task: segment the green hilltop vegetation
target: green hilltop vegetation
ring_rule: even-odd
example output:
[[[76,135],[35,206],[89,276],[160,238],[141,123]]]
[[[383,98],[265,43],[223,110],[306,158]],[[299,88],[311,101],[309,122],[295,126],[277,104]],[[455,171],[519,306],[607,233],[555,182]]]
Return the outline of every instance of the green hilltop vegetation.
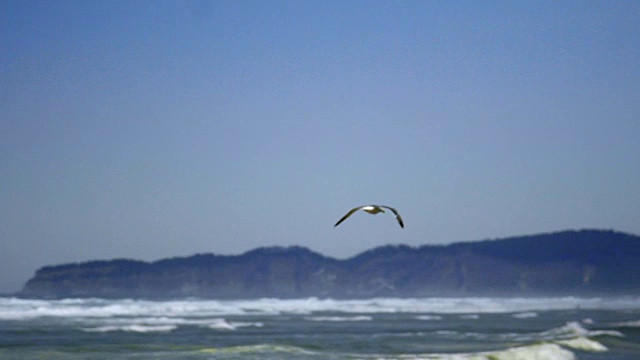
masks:
[[[17,296],[37,298],[89,297],[167,299],[192,297],[222,299],[327,297],[338,298],[454,296],[534,296],[557,295],[608,295],[637,294],[640,290],[640,236],[605,230],[579,230],[444,245],[412,247],[402,245],[377,247],[348,259],[338,259],[327,257],[302,247],[279,247],[259,248],[240,255],[227,256],[206,254],[148,262],[121,259],[42,267]]]

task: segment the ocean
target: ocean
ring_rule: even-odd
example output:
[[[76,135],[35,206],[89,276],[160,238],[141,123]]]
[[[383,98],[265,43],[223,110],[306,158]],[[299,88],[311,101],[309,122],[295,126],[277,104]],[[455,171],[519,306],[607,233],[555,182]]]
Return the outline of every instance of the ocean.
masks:
[[[419,298],[412,299],[378,298],[363,300],[304,299],[286,300],[271,299],[223,301],[193,299],[174,301],[115,300],[96,299],[31,300],[6,297],[0,299],[0,359],[318,359],[411,360],[424,359],[461,360],[544,359],[555,360],[640,359],[640,297],[590,298],[571,297],[551,298]]]

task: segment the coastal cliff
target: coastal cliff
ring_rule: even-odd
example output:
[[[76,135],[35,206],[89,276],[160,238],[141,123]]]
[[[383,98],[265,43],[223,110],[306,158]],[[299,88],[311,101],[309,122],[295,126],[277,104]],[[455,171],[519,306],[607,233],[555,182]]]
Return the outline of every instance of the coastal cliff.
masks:
[[[640,237],[619,232],[598,230],[580,230],[433,246],[384,246],[370,250],[348,259],[334,259],[301,247],[282,247],[260,248],[235,256],[206,254],[148,262],[121,259],[42,267],[25,285],[19,296],[41,298],[87,297],[165,299],[191,297],[225,299],[272,297],[278,298],[319,297],[347,298],[500,295],[532,296],[541,295],[630,294],[640,292]]]

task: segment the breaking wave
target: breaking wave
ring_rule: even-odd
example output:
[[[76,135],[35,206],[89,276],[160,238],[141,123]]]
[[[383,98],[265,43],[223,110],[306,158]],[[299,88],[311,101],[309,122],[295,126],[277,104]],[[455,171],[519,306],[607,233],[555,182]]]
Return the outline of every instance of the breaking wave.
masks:
[[[81,328],[83,331],[92,332],[111,332],[115,331],[136,332],[144,333],[145,332],[169,332],[175,330],[180,326],[193,326],[217,330],[225,330],[232,331],[242,327],[261,327],[264,325],[259,322],[247,322],[229,321],[223,318],[188,318],[152,317],[150,318],[124,318],[102,319],[94,320],[88,319],[83,320],[85,324],[95,323],[100,325],[89,326]]]
[[[461,353],[449,354],[441,353],[429,354],[400,354],[396,355],[386,354],[333,354],[341,358],[350,358],[368,360],[378,360],[382,359],[387,360],[511,360],[534,359],[563,360],[575,360],[576,356],[569,350],[555,344],[538,344],[529,346],[515,347],[497,351],[474,353]],[[307,358],[324,358],[325,354],[305,349],[300,347],[263,344],[262,345],[240,346],[202,349],[200,352],[215,355],[231,355],[242,354],[246,356],[251,355],[262,355],[266,356],[276,354],[292,354],[305,356]]]
[[[521,313],[517,313],[510,315],[515,318],[522,319],[534,318],[538,316],[538,313],[534,312],[525,312]]]
[[[316,321],[325,322],[323,321],[332,322],[343,322],[348,321],[346,322],[361,321],[371,321],[374,319],[370,316],[366,316],[362,315],[360,316],[322,316],[306,317],[305,319],[312,321]]]
[[[420,298],[408,299],[382,298],[362,300],[341,300],[312,298],[284,300],[276,299],[243,300],[231,301],[201,300],[152,301],[142,300],[69,299],[61,300],[31,300],[11,298],[0,298],[0,320],[17,320],[44,317],[76,318],[81,317],[158,316],[179,317],[215,317],[253,315],[270,315],[293,314],[308,315],[319,312],[331,312],[365,314],[390,313],[466,314],[471,315],[490,313],[507,313],[522,314],[517,316],[526,317],[538,310],[568,310],[572,309],[595,310],[621,310],[637,308],[640,301],[640,297],[607,299],[570,297],[554,298]]]
[[[169,332],[175,330],[178,326],[170,325],[154,325],[131,324],[129,325],[109,325],[101,326],[90,328],[84,328],[81,330],[88,332],[113,332],[117,331],[130,332],[144,333],[159,332]]]
[[[560,298],[452,298],[337,300],[312,298],[288,300],[268,299],[225,301],[192,299],[169,301],[86,299],[38,300],[0,298],[0,320],[12,328],[36,329],[43,324],[56,326],[76,332],[113,334],[113,338],[125,338],[131,334],[157,334],[168,338],[213,333],[221,338],[257,340],[259,344],[267,339],[273,340],[275,344],[232,346],[238,343],[227,343],[220,346],[187,350],[221,359],[234,358],[238,353],[253,354],[251,359],[298,358],[313,359],[344,358],[404,360],[486,360],[537,359],[576,360],[575,352],[613,352],[617,343],[600,337],[623,337],[623,329],[640,327],[636,316],[625,322],[609,322],[599,329],[590,316],[599,314],[583,310],[613,310],[618,313],[636,314],[640,306],[640,297],[611,299],[564,297]],[[410,337],[434,341],[445,350],[441,353],[420,353],[420,350],[440,351],[431,347],[416,347],[416,354],[401,354],[407,349],[401,346],[396,352],[380,354],[368,353],[349,354],[351,347],[340,349],[326,345],[306,348],[308,340],[323,337],[331,338],[333,327],[342,331],[354,331],[353,341],[357,342],[369,335],[400,344]],[[302,339],[283,346],[278,340],[289,331]],[[557,310],[564,310],[562,322],[557,322]],[[445,347],[452,343],[457,345],[450,353]],[[509,327],[495,326],[502,321],[509,323]],[[319,333],[313,333],[318,328],[324,329]],[[499,348],[503,350],[480,351]],[[538,327],[543,322],[547,327]]]

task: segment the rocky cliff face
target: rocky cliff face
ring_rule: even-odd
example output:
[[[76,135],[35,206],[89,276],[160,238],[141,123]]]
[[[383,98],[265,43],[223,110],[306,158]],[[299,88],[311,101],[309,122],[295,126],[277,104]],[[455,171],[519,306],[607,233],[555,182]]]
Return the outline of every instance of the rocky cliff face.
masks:
[[[612,231],[585,230],[571,231],[477,242],[460,243],[444,246],[424,246],[416,248],[405,246],[389,246],[376,248],[346,260],[329,258],[300,247],[278,248],[261,248],[236,256],[222,256],[210,254],[162,260],[150,263],[130,260],[99,261],[43,267],[24,287],[19,296],[49,298],[76,297],[138,298],[169,298],[192,297],[227,299],[269,297],[288,298],[312,296],[346,298],[389,296],[412,297],[426,296],[607,294],[636,293],[640,290],[640,237]]]

